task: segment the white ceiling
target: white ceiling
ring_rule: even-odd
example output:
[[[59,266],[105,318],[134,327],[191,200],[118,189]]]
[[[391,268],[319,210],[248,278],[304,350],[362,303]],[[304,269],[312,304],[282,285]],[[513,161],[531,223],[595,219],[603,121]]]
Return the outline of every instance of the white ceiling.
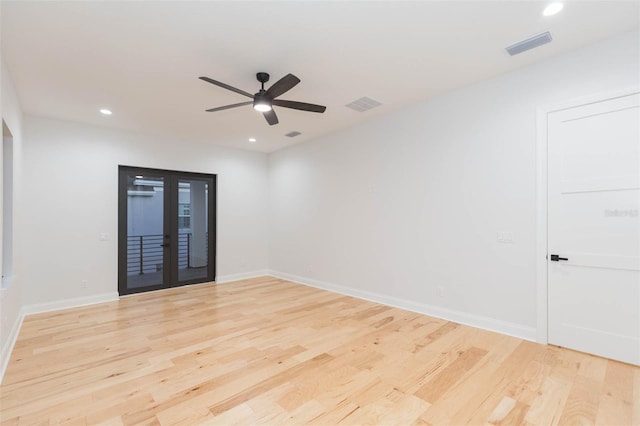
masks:
[[[541,13],[547,2],[511,1],[328,1],[254,2],[236,1],[194,2],[180,1],[98,2],[60,1],[36,2],[2,0],[2,52],[14,80],[24,113],[123,129],[175,139],[269,152],[374,118],[441,93],[482,80],[638,27],[640,1],[568,1],[560,14],[544,18]],[[253,93],[260,87],[254,76],[259,70],[271,73],[271,83],[291,72],[303,81],[280,98],[327,105],[324,115],[275,107],[281,123],[270,127],[261,115],[248,106],[210,114],[203,110],[249,99],[197,79],[203,75]],[[552,43],[514,57],[507,56],[503,47],[549,29],[555,39]],[[346,104],[365,95],[382,103],[381,107],[362,113],[345,108]],[[295,129],[303,134],[291,140],[283,135]],[[112,116],[103,116],[97,111],[104,107],[114,110]],[[259,139],[256,144],[247,143],[249,136]]]

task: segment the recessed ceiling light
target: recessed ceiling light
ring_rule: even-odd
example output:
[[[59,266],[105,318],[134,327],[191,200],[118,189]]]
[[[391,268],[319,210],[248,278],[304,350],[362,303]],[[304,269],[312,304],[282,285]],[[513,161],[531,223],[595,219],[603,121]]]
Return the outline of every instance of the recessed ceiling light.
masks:
[[[543,14],[545,16],[551,16],[556,14],[562,10],[564,6],[563,7],[563,3],[557,2],[555,2],[550,4],[544,9]]]
[[[142,175],[136,175],[135,178],[140,179],[144,178],[143,177]]]
[[[104,115],[112,115],[112,111],[107,109],[100,109],[100,113],[102,113]]]
[[[256,139],[254,138],[249,138],[248,141],[252,143],[256,142]]]

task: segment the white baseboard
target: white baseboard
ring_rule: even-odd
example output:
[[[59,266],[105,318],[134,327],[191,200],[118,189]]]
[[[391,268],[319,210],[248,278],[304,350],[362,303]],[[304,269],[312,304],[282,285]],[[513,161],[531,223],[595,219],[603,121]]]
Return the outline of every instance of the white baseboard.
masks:
[[[25,315],[29,315],[65,309],[78,307],[100,303],[115,301],[119,299],[119,295],[118,292],[111,292],[107,293],[99,294],[91,296],[74,298],[45,303],[28,305],[23,308]]]
[[[268,275],[305,285],[346,295],[386,305],[409,311],[443,319],[450,321],[507,335],[530,341],[536,341],[536,329],[531,327],[459,311],[398,298],[382,294],[365,291],[352,288],[276,271],[269,271]]]
[[[270,271],[265,269],[266,270],[262,270],[240,273],[224,275],[216,277],[216,283],[220,284],[247,279],[270,275]]]
[[[23,307],[20,311],[16,320],[13,325],[4,346],[2,348],[0,355],[1,364],[0,365],[0,385],[4,377],[5,372],[9,362],[10,357],[18,337],[25,315]]]

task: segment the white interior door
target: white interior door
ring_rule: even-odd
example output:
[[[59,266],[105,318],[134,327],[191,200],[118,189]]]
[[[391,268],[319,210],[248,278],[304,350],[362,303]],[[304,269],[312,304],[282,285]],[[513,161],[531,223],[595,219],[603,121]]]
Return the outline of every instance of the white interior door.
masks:
[[[639,210],[640,188],[640,95],[635,94],[584,105],[551,113],[548,117],[548,335],[549,343],[630,363],[640,365],[640,221]],[[560,258],[553,261],[550,255],[556,255]]]

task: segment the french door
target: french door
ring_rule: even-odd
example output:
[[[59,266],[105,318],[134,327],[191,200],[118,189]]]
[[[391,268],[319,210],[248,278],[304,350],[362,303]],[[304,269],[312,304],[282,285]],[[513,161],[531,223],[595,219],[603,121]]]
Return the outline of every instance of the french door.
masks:
[[[172,171],[124,166],[119,166],[118,257],[119,269],[118,284],[119,294],[123,295],[215,280],[215,255],[216,175]]]

